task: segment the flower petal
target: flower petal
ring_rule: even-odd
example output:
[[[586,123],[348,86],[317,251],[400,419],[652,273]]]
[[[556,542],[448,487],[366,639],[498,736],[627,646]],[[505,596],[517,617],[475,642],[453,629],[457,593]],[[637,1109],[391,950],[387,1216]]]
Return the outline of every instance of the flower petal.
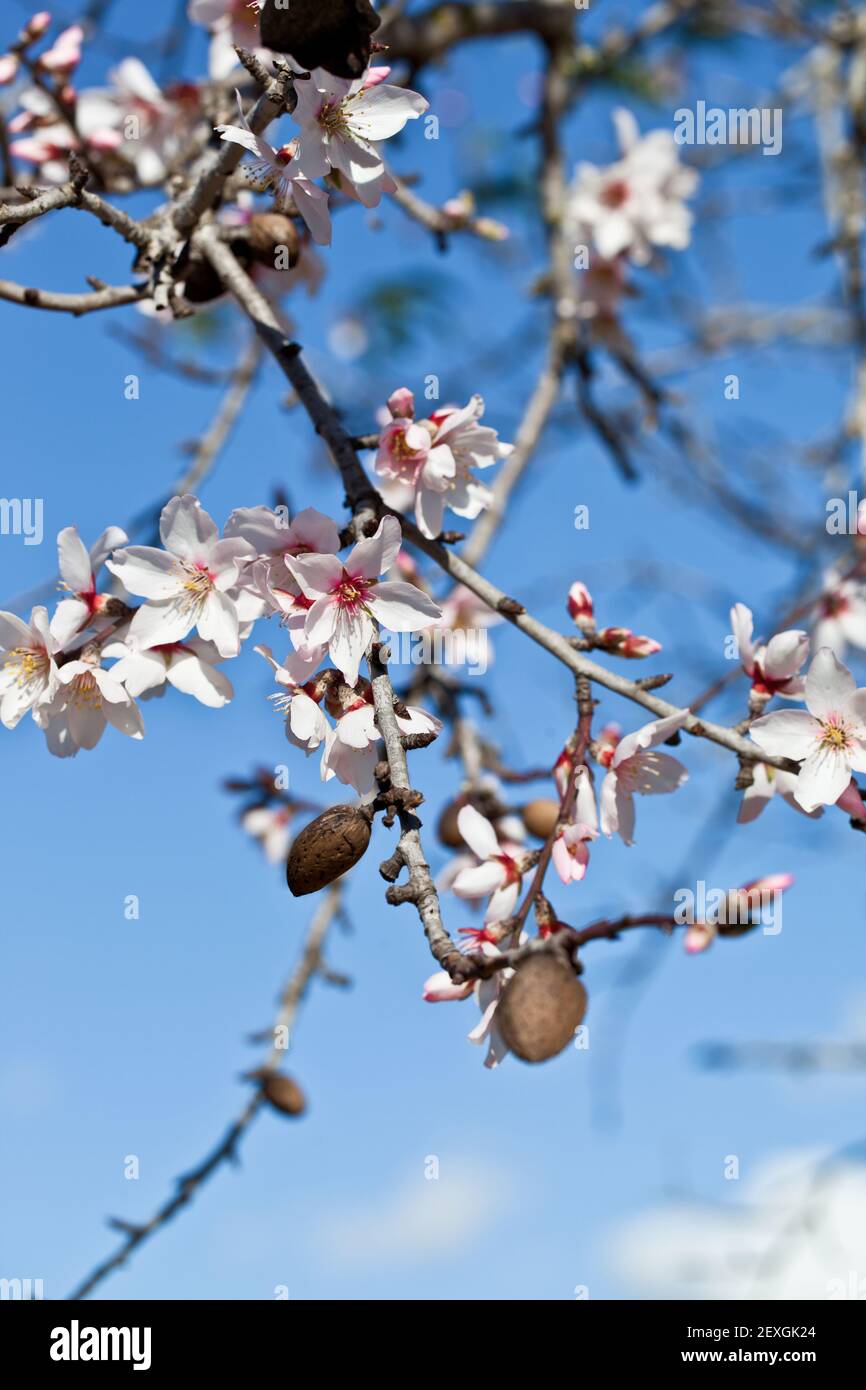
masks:
[[[805,690],[806,704],[810,713],[819,719],[825,719],[838,711],[855,689],[855,681],[849,670],[841,664],[829,648],[821,648],[814,657],[806,678]]]
[[[799,773],[795,798],[805,810],[810,811],[821,805],[831,805],[844,793],[850,782],[850,763],[842,750],[819,748],[806,759]]]
[[[57,539],[59,568],[62,579],[73,593],[86,592],[92,588],[93,578],[90,556],[79,535],[76,526],[69,526],[60,531]]]
[[[761,748],[772,756],[801,760],[807,757],[821,733],[820,725],[812,715],[802,710],[775,711],[756,720],[749,726],[749,737]]]
[[[160,520],[160,535],[164,548],[180,558],[195,564],[203,561],[208,557],[211,547],[218,537],[218,527],[194,496],[187,494],[172,498],[163,509]]]
[[[369,609],[379,623],[393,631],[415,631],[441,619],[441,610],[431,598],[413,584],[401,582],[384,582],[370,586],[367,601]]]
[[[399,522],[391,515],[383,517],[373,536],[363,540],[354,546],[345,561],[345,570],[350,576],[374,579],[391,568],[399,551],[402,540],[402,533]]]
[[[501,852],[497,836],[491,822],[477,811],[473,806],[468,805],[460,808],[457,819],[458,832],[480,860],[487,860]]]
[[[181,592],[183,583],[175,558],[159,548],[145,546],[134,546],[116,551],[106,563],[107,568],[120,580],[129,593],[152,600],[165,600]]]

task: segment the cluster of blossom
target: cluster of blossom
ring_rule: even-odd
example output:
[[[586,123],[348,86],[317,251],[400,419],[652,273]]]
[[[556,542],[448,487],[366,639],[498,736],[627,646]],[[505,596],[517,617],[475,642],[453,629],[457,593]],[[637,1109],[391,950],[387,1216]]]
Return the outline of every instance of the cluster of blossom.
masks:
[[[800,674],[809,652],[809,634],[795,629],[775,634],[767,644],[753,641],[753,614],[741,603],[732,608],[731,622],[743,668],[750,679],[750,735],[770,755],[802,763],[797,774],[756,762],[752,785],[745,791],[738,820],[753,821],[776,790],[806,815],[819,815],[823,805],[837,804],[849,815],[866,819],[866,810],[851,771],[866,771],[866,689],[855,690],[853,678],[826,646],[818,650],[805,677]],[[688,710],[679,710],[624,736],[616,726],[607,724],[588,749],[603,774],[597,800],[589,770],[577,764],[573,741],[566,745],[553,770],[562,806],[573,779],[577,777],[572,813],[555,825],[552,862],[564,885],[583,880],[589,865],[589,845],[601,835],[618,835],[627,846],[634,844],[635,796],[674,792],[689,776],[679,760],[660,749],[686,724]],[[439,880],[439,887],[478,904],[485,900],[482,928],[467,930],[468,950],[490,957],[499,954],[522,890],[524,876],[535,862],[522,843],[523,827],[511,817],[495,826],[469,804],[459,810],[457,828],[471,853],[458,855]],[[497,1002],[512,971],[504,968],[485,981],[454,985],[445,971],[435,973],[424,985],[424,998],[432,1002],[463,999],[474,993],[483,1016],[468,1036],[472,1042],[488,1042],[486,1065],[496,1066],[508,1050],[495,1022]],[[592,598],[585,585],[577,581],[568,592],[567,610],[583,632],[597,641]],[[735,891],[748,902],[760,905],[762,892],[781,892],[792,883],[791,875],[771,875]],[[719,931],[713,921],[691,923],[683,942],[689,955],[705,951]],[[759,713],[773,697],[806,702],[806,711]],[[645,655],[620,649],[619,655]]]
[[[331,244],[331,227],[327,192],[315,181],[322,178],[330,187],[370,208],[378,205],[384,192],[393,192],[396,187],[378,148],[378,143],[402,131],[408,120],[417,118],[429,107],[426,99],[411,90],[387,84],[389,67],[372,67],[353,81],[332,76],[323,69],[315,69],[308,80],[297,84],[297,106],[291,117],[300,128],[297,136],[276,147],[251,130],[241,111],[240,125],[223,124],[217,127],[222,139],[240,145],[252,155],[245,168],[253,187],[273,192],[277,208],[285,211],[292,201],[318,244]]]
[[[374,466],[381,483],[380,490],[387,503],[400,511],[414,509],[416,522],[425,536],[433,538],[441,533],[445,506],[461,517],[474,520],[491,502],[491,492],[474,475],[473,469],[484,469],[507,457],[513,446],[500,442],[496,430],[478,423],[485,412],[483,398],[475,394],[464,408],[447,407],[433,411],[429,417],[416,419],[414,394],[406,387],[394,391],[388,401]]]
[[[810,641],[806,631],[792,629],[775,634],[768,643],[756,643],[753,638],[753,614],[744,604],[736,604],[731,611],[731,623],[743,669],[750,679],[750,715],[749,735],[760,748],[773,757],[785,757],[801,764],[798,772],[789,772],[760,762],[755,765],[751,785],[745,790],[738,818],[742,822],[754,821],[777,791],[789,804],[813,817],[821,814],[823,806],[836,804],[851,817],[866,819],[866,810],[852,772],[866,772],[866,689],[856,689],[852,675],[827,645],[819,645],[806,675],[800,674],[809,654]],[[806,709],[759,714],[774,696],[790,701],[805,701]],[[815,640],[822,634],[819,622]]]
[[[11,154],[37,166],[41,179],[54,184],[68,177],[68,155],[74,150],[101,157],[103,179],[108,187],[123,187],[123,175],[131,169],[139,186],[159,185],[191,138],[191,124],[204,118],[201,84],[181,82],[162,89],[138,58],[126,58],[109,73],[110,87],[76,91],[71,79],[82,58],[83,29],[76,25],[64,31],[52,46],[32,60],[38,70],[60,83],[53,94],[34,81],[18,94],[20,110],[9,122]],[[278,210],[297,210],[317,244],[330,244],[331,234],[328,193],[316,180],[371,208],[396,187],[377,146],[427,110],[428,102],[416,92],[388,84],[389,67],[371,67],[355,81],[343,80],[317,68],[297,88],[297,105],[292,117],[299,132],[289,141],[273,145],[251,130],[241,110],[240,123],[217,126],[221,138],[240,145],[253,156],[244,169],[256,190],[273,192]],[[235,40],[250,41],[257,25],[258,9],[226,0],[192,0],[189,17],[213,30],[217,73],[225,76],[224,64]],[[50,24],[50,16],[44,12],[32,18],[21,41],[27,49],[43,37]],[[14,49],[0,58],[0,83],[16,80],[22,59]]]
[[[76,24],[61,32],[50,47],[34,57],[29,51],[48,31],[52,17],[46,12],[40,12],[27,23],[15,49],[0,57],[0,86],[18,79],[25,54],[43,81],[26,83],[16,95],[20,109],[7,121],[11,155],[37,167],[39,179],[50,184],[63,182],[69,175],[68,157],[74,151],[99,159],[101,175],[107,186],[122,188],[132,172],[136,185],[150,186],[162,183],[174,159],[189,139],[191,120],[201,117],[201,97],[198,85],[181,81],[161,88],[139,58],[127,57],[109,72],[109,87],[77,90],[72,79],[83,55],[84,29]],[[54,91],[47,89],[43,80],[53,79]]]
[[[414,631],[442,621],[441,610],[423,589],[403,580],[381,580],[397,563],[402,536],[398,520],[385,516],[374,536],[357,543],[341,560],[342,541],[333,520],[310,508],[289,521],[283,510],[258,507],[234,511],[222,534],[194,496],[172,498],[159,519],[162,548],[127,545],[124,531],[109,527],[88,553],[73,526],[58,537],[59,563],[65,596],[50,619],[45,607],[35,607],[27,624],[11,613],[0,614],[0,721],[13,729],[28,711],[44,731],[50,751],[65,757],[95,746],[109,723],[135,739],[144,735],[137,699],[162,693],[167,684],[211,707],[222,707],[232,696],[232,686],[216,664],[237,655],[259,617],[277,613],[288,630],[292,649],[280,665],[264,647],[281,689],[277,707],[286,714],[286,736],[309,753],[324,743],[322,778],[338,777],[365,796],[371,791],[377,737],[369,683],[359,678],[360,664],[381,624],[393,632]],[[437,734],[440,722],[420,709],[400,706],[397,719],[405,732]],[[99,593],[96,580],[104,564],[121,592]],[[334,667],[319,670],[328,656]]]
[[[588,246],[591,258],[582,275],[580,313],[593,321],[597,332],[615,333],[617,314],[621,299],[632,292],[627,279],[627,262],[643,267],[650,263],[654,248],[685,249],[690,239],[692,215],[685,202],[696,191],[698,173],[682,165],[672,131],[658,129],[641,136],[633,114],[621,107],[612,115],[621,151],[620,159],[603,168],[587,162],[578,163],[569,193],[567,212],[569,229],[575,246]]]

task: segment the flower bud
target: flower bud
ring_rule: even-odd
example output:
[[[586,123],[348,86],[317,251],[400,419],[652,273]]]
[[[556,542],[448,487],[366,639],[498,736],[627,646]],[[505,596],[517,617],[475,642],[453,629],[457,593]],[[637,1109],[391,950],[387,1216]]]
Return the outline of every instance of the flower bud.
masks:
[[[315,892],[334,881],[354,866],[363,856],[369,844],[371,815],[349,805],[338,805],[328,809],[306,826],[294,840],[287,861],[287,883],[293,896],[303,896]]]
[[[572,966],[562,956],[546,951],[530,955],[516,967],[515,974],[504,987],[496,1009],[496,1024],[511,1051],[523,1060],[533,1063],[544,1061],[560,1053],[569,1043],[585,1015],[588,1002],[586,990],[576,976]]]
[[[698,954],[708,949],[717,935],[717,929],[715,925],[704,922],[697,922],[688,925],[684,937],[684,949],[689,954]]]
[[[46,11],[35,13],[24,27],[23,33],[31,42],[41,37],[47,30],[51,23],[51,14]]]
[[[837,800],[835,804],[855,820],[866,819],[866,809],[856,781],[852,778],[847,788]]]
[[[494,219],[486,217],[480,217],[475,220],[474,227],[476,234],[483,239],[494,242],[500,242],[509,238],[510,234],[509,228],[504,224]]]
[[[388,408],[393,418],[401,418],[412,419],[415,413],[414,398],[412,391],[408,388],[399,388],[392,393],[387,402]]]
[[[0,56],[0,86],[8,85],[14,80],[18,72],[21,63],[15,54],[5,53]]]
[[[594,616],[593,600],[586,586],[581,581],[577,581],[571,585],[568,593],[567,606],[569,614],[579,626],[583,626],[584,622],[592,623]]]
[[[461,984],[454,983],[447,971],[441,970],[428,977],[423,986],[423,999],[428,1002],[440,1002],[465,999],[474,990],[474,981],[470,980]]]
[[[597,639],[599,646],[612,653],[630,659],[637,659],[653,655],[662,650],[661,644],[645,636],[636,635],[626,628],[609,627],[599,631]]]

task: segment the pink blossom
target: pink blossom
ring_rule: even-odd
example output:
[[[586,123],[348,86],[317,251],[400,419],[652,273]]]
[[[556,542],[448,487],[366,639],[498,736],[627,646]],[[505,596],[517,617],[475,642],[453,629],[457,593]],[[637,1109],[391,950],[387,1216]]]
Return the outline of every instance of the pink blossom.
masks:
[[[308,755],[317,749],[330,735],[330,725],[320,706],[324,693],[324,686],[312,678],[315,669],[324,654],[324,648],[311,652],[312,661],[307,659],[307,653],[291,652],[282,665],[278,663],[269,647],[261,645],[253,649],[268,662],[281,689],[280,693],[269,697],[279,712],[285,716],[286,735],[290,742]]]
[[[552,853],[553,864],[563,883],[578,882],[585,877],[589,861],[588,842],[598,837],[598,831],[589,825],[577,821],[563,827],[554,842]]]
[[[797,674],[808,656],[809,642],[808,634],[800,630],[788,630],[775,635],[768,644],[756,644],[753,640],[753,614],[743,603],[737,603],[731,610],[732,633],[736,639],[743,670],[752,678],[752,690],[759,696],[768,697],[777,695],[790,699],[802,699],[804,680]]]
[[[806,710],[776,711],[754,721],[749,728],[749,735],[758,746],[773,757],[787,757],[802,763],[794,793],[797,802],[807,811],[836,802],[849,786],[852,771],[866,772],[866,688],[857,689],[850,671],[839,663],[829,648],[821,648],[813,659],[805,681]]]
[[[167,685],[192,696],[208,708],[221,708],[232,699],[234,692],[229,679],[215,667],[222,658],[214,644],[195,637],[189,637],[183,642],[176,642],[141,650],[124,641],[115,641],[105,644],[102,649],[103,657],[110,659],[117,658],[110,672],[113,678],[121,683],[133,698],[163,696]]]
[[[297,105],[293,117],[301,127],[296,158],[297,169],[310,181],[329,174],[337,186],[369,207],[379,204],[383,191],[392,191],[395,185],[386,171],[377,143],[394,135],[403,129],[408,120],[417,119],[428,107],[427,100],[411,90],[382,83],[368,86],[364,77],[350,81],[333,76],[322,69],[314,69],[309,81],[297,84]]]
[[[335,728],[327,733],[321,768],[323,781],[334,775],[345,784],[353,786],[360,796],[367,797],[374,789],[374,770],[380,756],[381,735],[376,722],[371,685],[368,681],[359,681],[351,701],[347,701],[344,710],[337,716]],[[398,728],[405,734],[438,734],[442,728],[442,721],[417,706],[405,706],[405,713],[396,715]]]
[[[519,861],[502,846],[491,823],[472,806],[467,805],[460,809],[457,820],[459,832],[470,848],[481,862],[477,866],[461,870],[452,883],[453,892],[461,897],[473,899],[491,895],[485,914],[485,922],[504,920],[512,915],[519,896],[522,880],[522,872]]]
[[[327,192],[309,179],[296,162],[297,141],[275,148],[251,130],[245,117],[238,97],[241,125],[222,124],[216,127],[221,139],[241,146],[255,157],[244,167],[252,183],[261,190],[268,188],[273,191],[277,208],[284,210],[290,205],[290,198],[304,220],[314,240],[321,245],[330,245],[332,234]]]
[[[635,819],[633,796],[666,793],[676,790],[689,776],[681,763],[671,755],[653,751],[683,726],[688,717],[688,710],[680,710],[675,714],[648,724],[619,740],[611,757],[608,771],[601,788],[601,829],[608,836],[618,832],[625,845],[632,845]]]
[[[657,130],[641,137],[633,114],[619,107],[613,117],[623,157],[609,166],[599,167],[585,162],[578,165],[568,207],[575,242],[591,242],[606,261],[627,252],[636,264],[648,264],[654,246],[682,249],[688,245],[693,217],[684,202],[696,190],[698,175],[681,164],[671,130]]]
[[[414,500],[416,522],[424,534],[432,538],[440,534],[446,505],[461,516],[472,519],[490,502],[490,491],[476,480],[473,469],[488,467],[509,454],[512,446],[501,443],[494,429],[478,424],[485,410],[482,398],[476,395],[462,408],[447,407],[420,421],[414,420],[414,398],[407,388],[401,388],[388,399],[391,421],[382,432],[374,468],[386,485],[381,489],[387,501],[399,508],[405,489]]]
[[[813,633],[815,651],[825,646],[830,648],[839,660],[843,659],[847,644],[866,650],[866,589],[862,582],[852,579],[837,581],[830,577],[827,582],[827,588],[819,604],[817,620]]]
[[[55,659],[59,644],[50,629],[46,607],[38,606],[32,609],[29,624],[10,612],[0,612],[0,721],[8,729],[14,728],[29,709],[38,722],[38,711],[53,698],[58,682],[58,670]]]
[[[58,684],[52,700],[44,709],[44,720],[40,719],[50,752],[62,757],[75,756],[80,749],[92,750],[100,740],[108,724],[136,740],[143,739],[144,727],[140,712],[132,698],[112,673],[101,668],[98,657],[87,654],[80,659],[68,661],[58,670]]]
[[[253,555],[252,547],[240,537],[220,539],[216,524],[194,496],[175,497],[164,507],[159,524],[164,550],[148,546],[133,546],[115,551],[107,565],[129,592],[144,597],[146,601],[136,612],[129,629],[128,640],[136,650],[182,641],[195,626],[203,639],[213,641],[221,657],[237,656],[240,646],[240,623],[236,600],[229,593],[237,583],[241,565]]]
[[[375,635],[377,622],[395,632],[421,629],[441,616],[439,608],[427,595],[412,585],[400,582],[377,582],[377,577],[392,567],[403,537],[395,517],[385,516],[374,536],[359,542],[342,563],[336,556],[319,554],[286,557],[285,562],[306,597],[314,601],[305,620],[304,632],[307,643],[327,645],[331,658],[351,687],[357,683],[360,663]]]
[[[455,985],[446,971],[437,971],[427,979],[423,988],[423,998],[429,1002],[441,1002],[463,1000],[473,993],[482,1016],[468,1035],[468,1041],[479,1044],[488,1043],[484,1066],[493,1069],[507,1056],[509,1050],[496,1024],[496,1009],[504,986],[514,973],[512,967],[494,972],[490,978]],[[497,957],[500,953],[498,947],[487,941],[480,941],[477,950],[488,957]],[[521,934],[521,942],[526,938]]]
[[[784,801],[801,814],[816,818],[824,814],[820,807],[807,811],[798,803],[796,796],[798,777],[796,773],[787,772],[764,763],[754,763],[752,781],[744,791],[737,818],[738,823],[744,824],[754,821],[763,811],[775,794],[780,795]]]
[[[76,527],[70,525],[58,534],[58,560],[63,588],[73,596],[60,601],[51,620],[52,633],[60,646],[64,646],[99,618],[110,596],[97,593],[97,575],[111,553],[125,543],[129,537],[120,527],[112,526],[103,531],[88,552],[80,538]]]

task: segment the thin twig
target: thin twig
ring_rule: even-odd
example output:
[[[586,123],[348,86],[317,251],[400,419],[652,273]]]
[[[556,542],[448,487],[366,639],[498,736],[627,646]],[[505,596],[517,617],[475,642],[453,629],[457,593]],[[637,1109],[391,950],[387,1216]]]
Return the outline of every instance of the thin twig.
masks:
[[[111,1223],[125,1232],[124,1238],[115,1252],[94,1268],[68,1296],[71,1301],[85,1298],[111,1274],[125,1264],[136,1249],[170,1222],[175,1215],[186,1206],[211,1176],[223,1165],[236,1160],[238,1146],[264,1103],[263,1089],[259,1085],[222,1138],[197,1166],[179,1178],[175,1193],[143,1224]],[[339,881],[329,888],[319,903],[310,925],[300,959],[281,994],[279,1011],[274,1024],[273,1045],[259,1071],[259,1076],[277,1071],[285,1055],[281,1040],[293,1028],[300,1005],[312,981],[321,969],[323,944],[329,928],[340,911],[341,886]]]

